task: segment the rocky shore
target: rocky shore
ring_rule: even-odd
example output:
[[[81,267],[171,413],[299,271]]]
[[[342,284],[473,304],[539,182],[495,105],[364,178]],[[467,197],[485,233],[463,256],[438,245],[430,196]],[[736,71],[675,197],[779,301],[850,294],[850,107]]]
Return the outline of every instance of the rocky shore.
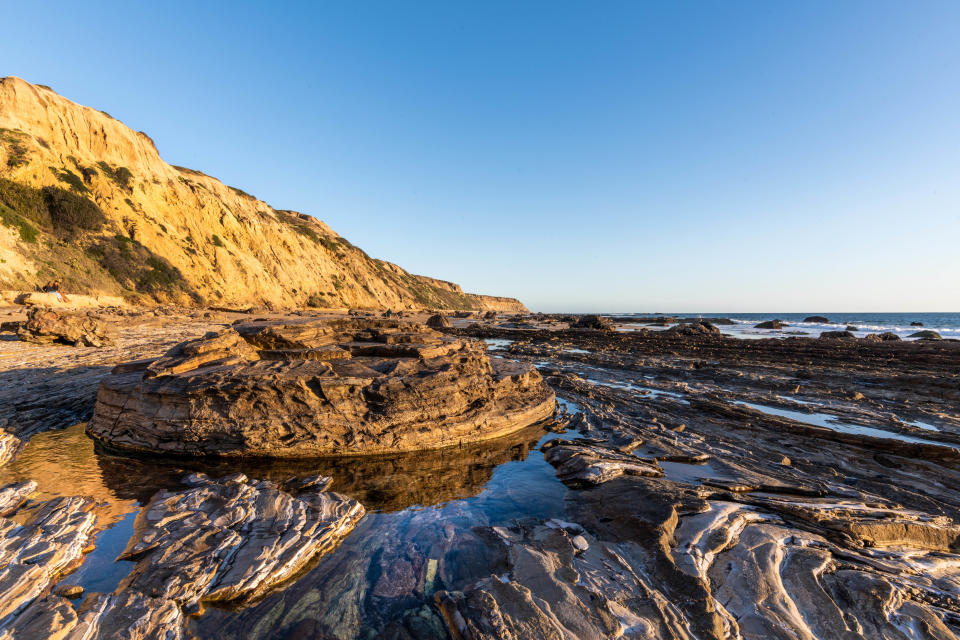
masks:
[[[182,398],[179,379],[202,367],[175,371],[210,341],[253,349],[260,367],[308,367],[372,358],[409,361],[430,371],[431,353],[370,355],[391,342],[334,339],[328,346],[280,343],[319,325],[299,315],[276,316],[259,325],[240,313],[101,317],[114,344],[99,348],[3,341],[0,382],[17,404],[2,411],[9,437],[0,450],[24,452],[0,468],[0,552],[3,556],[1,637],[127,637],[484,639],[559,638],[960,638],[960,348],[960,341],[806,338],[734,339],[693,318],[656,330],[619,327],[617,320],[556,316],[445,316],[434,330],[388,348],[447,349],[443,369],[467,381],[485,357],[491,370],[536,371],[556,393],[559,403],[546,420],[501,439],[427,452],[282,463],[240,459],[212,461],[141,458],[98,447],[83,462],[105,487],[99,495],[36,495],[38,478],[20,463],[34,459],[35,434],[84,436],[69,425],[91,419],[99,384],[113,390],[167,380],[152,392]],[[122,570],[109,591],[88,590],[79,601],[70,586],[122,526],[130,527],[115,555]],[[135,519],[101,524],[101,500],[135,500]],[[330,350],[336,345],[348,358],[290,358],[289,349]],[[340,316],[341,328],[367,323]],[[476,351],[472,339],[488,341],[488,350]],[[210,395],[222,396],[235,386],[222,385]],[[454,396],[430,401],[463,404]],[[423,326],[431,315],[408,318]],[[275,401],[270,411],[290,411]]]

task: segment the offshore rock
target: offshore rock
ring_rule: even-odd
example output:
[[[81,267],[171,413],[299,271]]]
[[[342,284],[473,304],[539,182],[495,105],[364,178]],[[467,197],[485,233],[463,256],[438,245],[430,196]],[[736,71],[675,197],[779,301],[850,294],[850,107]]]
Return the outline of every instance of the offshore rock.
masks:
[[[821,332],[819,338],[824,339],[855,339],[855,335],[847,330],[838,330],[834,331],[827,331]]]
[[[67,313],[41,307],[31,307],[28,312],[28,320],[19,327],[17,334],[20,340],[39,344],[60,343],[76,346],[101,347],[112,343],[104,324],[95,318],[82,313]]]
[[[288,457],[370,454],[438,448],[502,436],[553,414],[555,396],[532,365],[488,357],[483,342],[450,337],[422,326],[384,319],[349,319],[330,321],[306,319],[292,322],[260,321],[240,324],[179,345],[157,360],[118,365],[101,383],[94,413],[87,427],[90,436],[117,448],[189,455]]]
[[[812,323],[827,324],[831,322],[827,317],[815,315],[804,318],[803,323]]]
[[[754,328],[767,329],[781,329],[788,326],[790,326],[778,319],[773,320],[761,322],[756,324]]]

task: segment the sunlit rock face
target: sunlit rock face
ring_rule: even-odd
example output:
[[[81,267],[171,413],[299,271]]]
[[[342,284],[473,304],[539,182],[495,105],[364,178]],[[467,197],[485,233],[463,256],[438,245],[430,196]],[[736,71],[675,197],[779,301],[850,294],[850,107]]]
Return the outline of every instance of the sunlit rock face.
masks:
[[[88,434],[103,442],[121,449],[189,455],[296,457],[371,454],[438,448],[502,436],[552,414],[555,396],[532,366],[487,356],[483,342],[450,337],[425,327],[386,319],[355,319],[332,321],[306,319],[294,322],[258,321],[240,324],[179,345],[159,359],[120,365],[101,384]]]

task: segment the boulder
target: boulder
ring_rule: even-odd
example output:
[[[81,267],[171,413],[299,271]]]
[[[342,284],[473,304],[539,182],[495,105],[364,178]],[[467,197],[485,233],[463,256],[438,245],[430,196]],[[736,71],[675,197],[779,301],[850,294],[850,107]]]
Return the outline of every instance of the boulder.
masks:
[[[93,416],[86,427],[89,435],[118,449],[187,455],[307,457],[387,453],[438,448],[493,438],[511,433],[552,414],[555,396],[532,365],[488,356],[483,342],[451,337],[419,325],[384,319],[257,321],[237,325],[182,344],[157,360],[118,366],[101,381]]]
[[[821,339],[855,339],[856,337],[854,334],[848,331],[844,330],[845,331],[826,331],[821,333],[819,337]]]
[[[580,328],[600,330],[613,330],[613,323],[607,318],[600,315],[593,314],[581,316],[579,318],[573,326],[576,328]]]
[[[483,314],[483,319],[488,320],[493,320],[497,319],[497,313],[498,312],[490,310],[492,311],[488,311]]]
[[[427,320],[426,325],[432,328],[449,328],[452,326],[450,322],[444,315],[440,314],[434,314]]]
[[[938,340],[942,339],[939,333],[931,330],[923,330],[912,334],[908,337],[912,338],[932,340]]]
[[[824,316],[815,315],[804,318],[803,323],[811,323],[826,324],[830,323],[830,320]]]
[[[766,329],[781,329],[789,325],[778,319],[762,322],[755,325],[755,328]]]
[[[874,333],[864,336],[863,340],[871,342],[894,341],[898,341],[902,339],[896,334],[891,332],[885,332],[883,333]]]
[[[113,343],[108,333],[105,324],[94,317],[80,313],[63,312],[41,307],[32,307],[28,312],[28,319],[19,327],[17,334],[20,340],[39,344],[60,343],[76,346],[102,347]]]
[[[909,326],[913,326],[920,327],[924,326],[923,322],[916,321],[912,321]]]
[[[854,332],[859,330],[856,326],[852,325],[847,325],[845,328],[846,331]]]
[[[663,331],[662,335],[698,336],[709,335],[720,335],[721,331],[711,323],[705,320],[699,320],[694,322],[679,324],[673,326]]]

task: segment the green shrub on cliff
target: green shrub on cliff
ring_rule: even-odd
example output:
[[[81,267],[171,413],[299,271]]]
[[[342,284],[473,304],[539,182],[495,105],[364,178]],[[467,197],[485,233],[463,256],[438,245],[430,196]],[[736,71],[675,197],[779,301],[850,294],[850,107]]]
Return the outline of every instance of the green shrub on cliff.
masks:
[[[60,233],[66,235],[73,235],[80,231],[98,231],[106,221],[106,216],[94,202],[84,196],[56,187],[49,186],[42,189],[52,225]]]
[[[0,221],[6,226],[18,229],[21,240],[31,243],[36,243],[39,235],[39,230],[23,217],[13,211],[4,205],[0,204]]]

